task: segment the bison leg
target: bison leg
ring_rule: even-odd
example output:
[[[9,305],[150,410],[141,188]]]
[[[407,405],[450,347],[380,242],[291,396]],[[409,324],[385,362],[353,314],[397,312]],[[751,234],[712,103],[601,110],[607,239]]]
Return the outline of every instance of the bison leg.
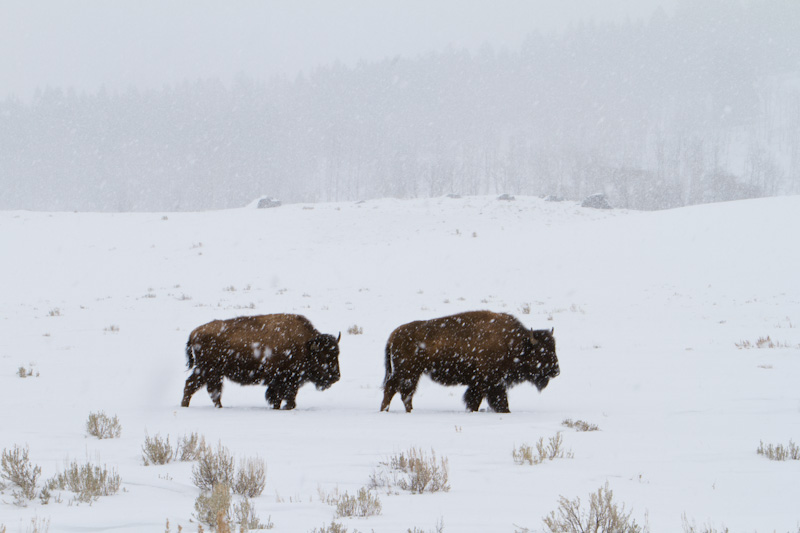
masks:
[[[196,368],[186,381],[183,398],[181,404],[182,407],[188,407],[190,403],[191,398],[195,392],[201,388],[204,384],[203,378],[200,375],[200,373]]]
[[[507,391],[505,387],[501,385],[497,385],[490,388],[487,393],[487,397],[488,403],[492,410],[498,413],[508,413],[510,412],[508,404]]]
[[[483,388],[473,384],[468,386],[463,398],[468,411],[474,412],[478,411],[481,403],[485,394]]]
[[[398,388],[398,379],[393,375],[386,380],[384,387],[384,397],[381,406],[380,411],[388,411],[390,403],[392,399],[396,393]]]
[[[280,408],[283,396],[283,389],[273,382],[269,385],[265,394],[266,399],[270,406],[274,409],[278,409]]]
[[[401,398],[407,412],[411,412],[413,408],[412,402],[415,391],[419,380],[419,376],[417,376],[416,379],[412,378],[403,380],[400,387]]]
[[[296,401],[297,389],[293,389],[289,388],[284,395],[286,402],[283,409],[288,410],[293,410],[296,406]]]
[[[222,377],[212,377],[208,382],[206,386],[209,394],[216,408],[222,408],[221,402],[222,386]]]
[[[270,383],[265,394],[266,399],[273,409],[280,409],[283,401],[287,401],[282,409],[289,410],[296,408],[296,396],[299,388],[299,384],[286,383],[283,381],[275,380]]]

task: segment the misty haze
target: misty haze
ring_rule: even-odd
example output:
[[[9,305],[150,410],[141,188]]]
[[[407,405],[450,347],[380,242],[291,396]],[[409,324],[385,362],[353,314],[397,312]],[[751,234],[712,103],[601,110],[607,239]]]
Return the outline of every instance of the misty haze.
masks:
[[[0,209],[123,211],[201,210],[240,207],[265,194],[287,203],[485,194],[549,195],[577,200],[594,193],[605,193],[614,207],[658,209],[718,201],[798,193],[800,180],[800,3],[793,0],[768,0],[755,2],[684,2],[669,13],[658,7],[646,21],[577,22],[560,31],[531,31],[518,48],[497,48],[488,43],[472,51],[454,46],[411,56],[322,65],[294,75],[261,76],[258,72],[241,72],[232,81],[203,77],[153,88],[102,88],[91,90],[45,85],[26,97],[8,96],[0,104]]]

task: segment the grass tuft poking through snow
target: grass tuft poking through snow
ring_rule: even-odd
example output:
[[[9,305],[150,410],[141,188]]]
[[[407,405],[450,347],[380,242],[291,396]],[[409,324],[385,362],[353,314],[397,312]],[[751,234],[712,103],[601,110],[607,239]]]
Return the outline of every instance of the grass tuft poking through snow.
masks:
[[[771,460],[781,461],[790,460],[800,460],[800,447],[791,440],[787,446],[780,444],[775,445],[771,444],[764,445],[762,440],[757,450],[758,454],[766,457]]]
[[[599,430],[598,426],[594,424],[581,420],[573,420],[568,418],[562,421],[562,425],[576,430],[580,432],[597,431]]]
[[[548,444],[543,443],[545,438],[541,437],[536,444],[535,449],[529,445],[523,444],[518,448],[514,448],[512,455],[515,463],[521,465],[526,464],[533,465],[537,465],[547,460],[570,458],[575,457],[572,451],[566,451],[563,447],[563,440],[560,432],[550,438]]]
[[[313,529],[310,533],[347,533],[348,531],[346,526],[338,522],[332,521],[330,525],[323,525],[322,527]]]

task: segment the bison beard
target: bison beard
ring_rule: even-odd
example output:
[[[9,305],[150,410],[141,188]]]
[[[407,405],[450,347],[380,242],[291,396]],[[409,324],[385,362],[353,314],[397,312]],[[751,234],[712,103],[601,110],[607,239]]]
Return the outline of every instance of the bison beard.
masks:
[[[529,330],[511,315],[486,311],[474,311],[427,321],[417,321],[398,327],[390,336],[386,346],[384,392],[381,411],[387,410],[395,394],[399,391],[407,412],[412,411],[412,398],[422,374],[428,374],[433,381],[446,385],[468,385],[463,398],[468,410],[477,412],[483,399],[487,399],[490,408],[497,412],[509,413],[507,394],[508,387],[529,380],[540,391],[546,387],[549,381],[560,374],[555,348],[555,341],[552,330]]]
[[[216,407],[220,407],[223,378],[242,384],[267,384],[266,401],[277,410],[285,399],[285,409],[293,409],[296,405],[296,397],[299,387],[310,380],[320,390],[326,389],[339,380],[338,347],[339,338],[319,333],[306,317],[290,314],[274,314],[213,321],[191,331],[186,347],[187,365],[193,371],[186,382],[181,406],[188,407],[193,394],[205,385]]]

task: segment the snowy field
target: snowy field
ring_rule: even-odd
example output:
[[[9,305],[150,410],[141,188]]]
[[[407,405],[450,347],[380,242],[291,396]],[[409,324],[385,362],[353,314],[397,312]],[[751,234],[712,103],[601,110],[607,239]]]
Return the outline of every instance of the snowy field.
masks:
[[[559,495],[584,500],[605,483],[641,524],[646,513],[652,532],[681,532],[682,517],[736,532],[796,532],[800,518],[800,461],[773,462],[755,453],[759,443],[800,442],[800,197],[785,197],[652,212],[600,211],[528,197],[506,202],[489,197],[303,205],[197,213],[100,214],[0,212],[0,386],[2,401],[0,448],[28,445],[31,461],[42,469],[39,485],[74,460],[117,468],[123,490],[90,504],[70,505],[71,493],[62,493],[62,503],[14,505],[10,486],[0,496],[0,522],[11,532],[26,531],[34,517],[50,520],[50,532],[103,531],[165,531],[165,522],[195,532],[194,503],[200,491],[191,481],[192,462],[144,467],[140,451],[146,435],[177,438],[195,431],[212,444],[220,442],[238,458],[258,456],[268,463],[266,490],[253,500],[258,516],[280,532],[306,532],[330,523],[336,510],[320,500],[319,491],[359,491],[382,460],[415,445],[449,459],[451,491],[431,494],[379,494],[384,511],[376,517],[340,519],[351,531],[402,532],[415,527],[431,532],[441,520],[447,533],[541,531],[543,517],[557,508]],[[529,383],[510,390],[510,414],[464,412],[463,387],[445,388],[423,377],[410,415],[396,396],[389,413],[380,413],[384,344],[391,330],[405,322],[477,309],[510,312],[531,328],[555,328],[561,373],[540,395]],[[179,406],[187,373],[184,348],[190,330],[213,319],[277,312],[303,313],[324,333],[341,334],[341,380],[323,393],[306,384],[293,411],[272,411],[264,401],[264,387],[226,384],[218,411],[202,388],[187,409]],[[512,449],[559,433],[574,457],[521,466],[512,461]],[[121,438],[99,440],[85,433],[88,414],[100,411],[119,417]],[[561,425],[567,417],[597,424],[600,431],[579,432]],[[777,347],[738,349],[767,336]],[[21,379],[20,366],[34,374]],[[356,324],[364,334],[347,333]]]

